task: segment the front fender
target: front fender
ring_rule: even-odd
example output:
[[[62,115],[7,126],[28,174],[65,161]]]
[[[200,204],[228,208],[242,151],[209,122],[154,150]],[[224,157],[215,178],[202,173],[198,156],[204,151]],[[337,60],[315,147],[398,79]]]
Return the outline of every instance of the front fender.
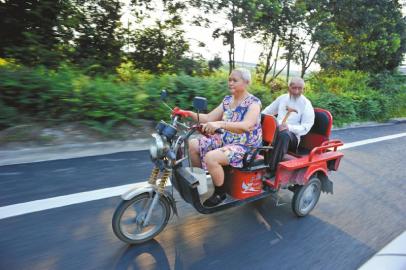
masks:
[[[151,196],[156,192],[156,188],[152,185],[148,184],[146,186],[142,187],[137,187],[132,189],[121,195],[122,200],[130,200],[137,196],[141,194],[146,193],[150,194]],[[164,191],[162,195],[167,201],[171,207],[173,212],[176,216],[178,216],[177,207],[176,208],[176,203],[173,197],[169,192],[165,191]]]
[[[137,187],[133,188],[121,195],[121,197],[122,199],[127,201],[132,199],[136,196],[144,193],[148,193],[152,195],[155,190],[155,189],[152,185],[148,184],[146,186],[142,187]]]

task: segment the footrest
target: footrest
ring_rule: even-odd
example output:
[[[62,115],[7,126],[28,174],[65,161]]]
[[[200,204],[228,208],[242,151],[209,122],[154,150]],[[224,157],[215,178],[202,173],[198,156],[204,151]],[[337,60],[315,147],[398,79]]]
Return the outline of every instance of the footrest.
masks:
[[[193,174],[192,174],[184,168],[183,167],[178,170],[179,175],[191,186],[189,187],[194,187],[198,185],[198,179],[195,178]]]

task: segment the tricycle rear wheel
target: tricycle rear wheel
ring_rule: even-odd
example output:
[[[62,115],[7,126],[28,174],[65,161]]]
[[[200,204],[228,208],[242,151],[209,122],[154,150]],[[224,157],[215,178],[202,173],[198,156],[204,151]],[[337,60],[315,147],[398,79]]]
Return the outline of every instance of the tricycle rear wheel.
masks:
[[[317,176],[313,176],[308,182],[307,184],[302,186],[298,186],[294,191],[294,195],[292,199],[292,210],[298,217],[302,217],[307,215],[313,210],[317,203],[319,199],[321,192],[321,181]]]

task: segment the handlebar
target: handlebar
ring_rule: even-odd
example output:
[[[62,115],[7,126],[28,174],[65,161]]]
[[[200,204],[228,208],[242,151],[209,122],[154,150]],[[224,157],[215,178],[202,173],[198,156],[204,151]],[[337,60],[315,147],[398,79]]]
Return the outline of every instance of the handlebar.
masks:
[[[338,151],[337,150],[338,147],[343,145],[343,142],[340,140],[330,140],[332,141],[327,141],[323,142],[320,146],[313,148],[309,155],[309,162],[311,162],[313,158],[316,154],[320,152],[320,153],[323,152],[329,148],[334,148],[333,152],[334,151]]]
[[[173,118],[173,125],[176,126],[179,116],[177,115],[176,114]]]
[[[192,126],[194,127],[191,127],[198,131],[203,135],[207,137],[208,135],[207,133],[203,132],[202,127],[202,125],[200,124],[196,125]],[[224,129],[220,128],[219,128],[215,130],[214,133],[221,134],[225,133],[224,132]]]
[[[220,129],[217,129],[216,128],[215,133],[222,134],[224,133],[224,129],[218,128]]]

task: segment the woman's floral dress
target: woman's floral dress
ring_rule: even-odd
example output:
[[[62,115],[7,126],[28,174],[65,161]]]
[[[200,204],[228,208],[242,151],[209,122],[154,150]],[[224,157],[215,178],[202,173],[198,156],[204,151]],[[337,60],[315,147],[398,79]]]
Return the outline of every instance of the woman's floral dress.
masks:
[[[226,153],[230,166],[241,168],[243,165],[243,159],[246,152],[252,147],[260,146],[262,143],[261,115],[259,115],[257,121],[253,130],[239,134],[226,131],[222,134],[215,134],[209,137],[201,137],[199,140],[199,146],[200,156],[203,168],[206,169],[206,165],[203,159],[207,152],[215,149],[219,149],[225,153]],[[222,100],[223,111],[224,111],[222,120],[228,122],[239,122],[243,120],[251,104],[258,103],[261,107],[261,101],[256,97],[250,94],[243,102],[234,109],[231,109],[230,105],[232,101],[232,96],[227,96]]]

